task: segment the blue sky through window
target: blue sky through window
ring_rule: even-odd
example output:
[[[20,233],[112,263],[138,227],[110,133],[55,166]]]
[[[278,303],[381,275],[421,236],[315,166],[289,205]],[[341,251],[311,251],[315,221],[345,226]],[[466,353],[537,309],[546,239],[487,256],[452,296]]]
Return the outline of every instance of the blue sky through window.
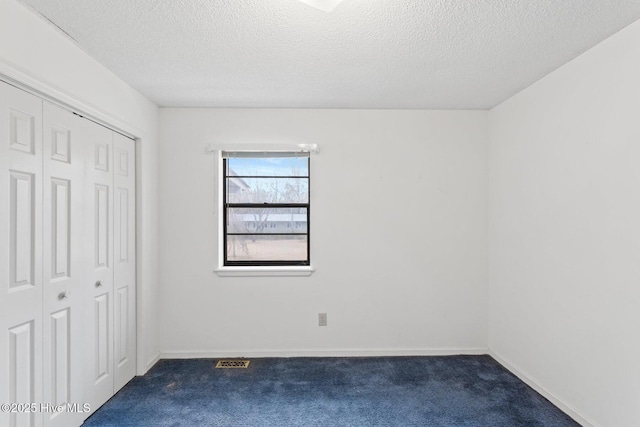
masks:
[[[279,157],[257,158],[235,158],[231,157],[228,160],[228,167],[238,175],[243,176],[308,176],[308,157]]]

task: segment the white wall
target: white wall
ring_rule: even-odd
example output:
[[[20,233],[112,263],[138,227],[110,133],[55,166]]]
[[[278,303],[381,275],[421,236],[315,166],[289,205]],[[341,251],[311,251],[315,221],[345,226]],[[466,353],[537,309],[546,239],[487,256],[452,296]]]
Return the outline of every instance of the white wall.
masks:
[[[42,18],[13,0],[0,0],[0,78],[17,81],[63,101],[75,107],[81,106],[84,112],[97,119],[108,122],[139,138],[137,151],[138,209],[138,285],[140,326],[143,330],[139,358],[143,367],[158,354],[157,334],[155,330],[158,293],[155,289],[157,282],[157,130],[158,108],[86,54]]]
[[[486,351],[487,189],[487,112],[443,111],[160,109],[160,252],[162,352],[170,358],[191,355],[247,355],[429,354]],[[316,271],[311,277],[259,278],[219,277],[213,273],[217,257],[213,156],[204,152],[207,143],[319,143],[322,152],[311,160],[311,215],[312,263]],[[328,327],[317,327],[318,312],[328,312]]]
[[[581,414],[583,422],[601,426],[638,426],[640,415],[640,57],[640,22],[636,22],[490,112],[490,327],[489,346],[493,353],[526,378],[544,389],[567,409]]]

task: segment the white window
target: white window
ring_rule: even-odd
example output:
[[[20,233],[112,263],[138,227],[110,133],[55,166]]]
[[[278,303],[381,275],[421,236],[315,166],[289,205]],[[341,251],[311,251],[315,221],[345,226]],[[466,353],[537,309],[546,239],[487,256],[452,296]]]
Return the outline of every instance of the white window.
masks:
[[[309,224],[310,214],[309,185],[310,181],[308,152],[252,151],[222,151],[222,158],[222,247],[222,266],[227,267],[310,266],[310,243]],[[299,226],[294,230],[286,225],[295,222]]]

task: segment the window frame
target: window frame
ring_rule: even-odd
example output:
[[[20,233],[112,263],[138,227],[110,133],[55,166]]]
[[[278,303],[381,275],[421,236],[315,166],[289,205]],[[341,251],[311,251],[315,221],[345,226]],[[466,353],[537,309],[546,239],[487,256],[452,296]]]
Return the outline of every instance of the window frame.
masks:
[[[258,273],[263,272],[288,273],[312,272],[311,263],[311,224],[310,220],[311,214],[311,164],[309,152],[302,156],[307,160],[307,174],[303,176],[271,176],[249,175],[233,175],[228,173],[228,158],[234,156],[225,156],[221,151],[220,156],[220,171],[219,175],[221,184],[220,203],[221,218],[220,237],[220,265],[217,272],[241,272]],[[275,178],[306,179],[308,184],[307,189],[307,198],[306,203],[250,203],[246,202],[238,203],[227,201],[228,180],[230,177],[237,178]],[[228,236],[251,235],[282,236],[289,235],[306,236],[306,260],[228,260]],[[265,233],[251,232],[228,232],[228,211],[235,208],[264,209],[295,208],[306,210],[306,232],[269,232]],[[273,157],[284,154],[291,157],[301,151],[260,150],[261,157],[266,158]],[[271,224],[275,229],[275,222]]]

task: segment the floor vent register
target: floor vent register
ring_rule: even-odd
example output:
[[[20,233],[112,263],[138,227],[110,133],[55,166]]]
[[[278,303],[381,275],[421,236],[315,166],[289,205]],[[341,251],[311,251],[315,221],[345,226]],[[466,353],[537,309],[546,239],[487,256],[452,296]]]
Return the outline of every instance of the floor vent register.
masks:
[[[224,360],[219,360],[215,366],[215,368],[248,368],[250,361],[248,360],[231,359],[228,359]]]

